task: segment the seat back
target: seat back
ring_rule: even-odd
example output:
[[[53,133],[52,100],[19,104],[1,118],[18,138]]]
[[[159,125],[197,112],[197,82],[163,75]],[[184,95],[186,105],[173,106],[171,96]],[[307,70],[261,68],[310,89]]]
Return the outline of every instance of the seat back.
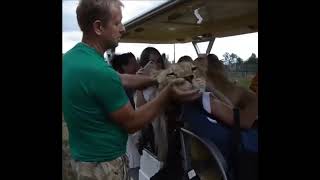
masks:
[[[226,180],[228,179],[227,172],[227,165],[225,160],[223,156],[220,151],[214,143],[208,139],[202,138],[191,132],[183,128],[178,129],[180,132],[181,148],[183,160],[182,164],[185,171],[188,175],[188,179],[192,179],[195,173],[201,180],[222,180],[220,179]]]

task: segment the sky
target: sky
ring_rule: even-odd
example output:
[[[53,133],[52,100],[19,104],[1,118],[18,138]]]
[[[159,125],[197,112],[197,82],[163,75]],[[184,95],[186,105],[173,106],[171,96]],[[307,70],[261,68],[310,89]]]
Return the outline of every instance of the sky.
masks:
[[[251,33],[242,35],[225,37],[223,38],[216,38],[212,48],[211,52],[217,55],[219,59],[223,59],[223,54],[227,52],[236,54],[244,60],[247,60],[254,52],[258,57],[258,33]],[[151,46],[157,48],[161,54],[164,53],[169,56],[169,61],[173,60],[177,61],[181,56],[188,55],[195,59],[197,55],[192,43],[168,44],[153,44],[131,43],[119,43],[119,45],[116,49],[116,53],[122,54],[120,53],[132,52],[138,58],[145,47]],[[82,33],[77,23],[76,14],[76,8],[79,1],[69,0],[62,0],[63,6],[63,43],[62,45],[63,49],[63,53],[67,52],[71,48],[77,43],[81,41]],[[123,15],[122,24],[165,2],[167,0],[122,0],[124,6],[123,11]],[[201,52],[205,52],[208,43],[203,43],[198,45]],[[175,59],[174,56],[174,47],[175,49]]]

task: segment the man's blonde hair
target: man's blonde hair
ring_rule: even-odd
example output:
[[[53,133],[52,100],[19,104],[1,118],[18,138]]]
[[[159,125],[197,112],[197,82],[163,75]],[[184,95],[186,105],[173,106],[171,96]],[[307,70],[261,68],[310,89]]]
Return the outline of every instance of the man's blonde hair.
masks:
[[[121,0],[80,0],[79,4],[76,10],[78,24],[82,32],[85,33],[89,32],[93,27],[92,25],[94,21],[99,20],[100,20],[104,23],[108,23],[111,18],[112,14],[111,13],[111,7],[115,5],[123,6],[123,4],[119,1]]]

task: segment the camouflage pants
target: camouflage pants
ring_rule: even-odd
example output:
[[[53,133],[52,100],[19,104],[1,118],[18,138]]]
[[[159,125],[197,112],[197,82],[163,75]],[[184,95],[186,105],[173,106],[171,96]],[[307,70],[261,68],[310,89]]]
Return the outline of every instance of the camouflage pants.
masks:
[[[128,180],[128,159],[126,155],[124,155],[114,160],[106,162],[101,162],[97,163],[93,162],[85,162],[73,161],[71,162],[74,173],[75,172],[77,180]]]

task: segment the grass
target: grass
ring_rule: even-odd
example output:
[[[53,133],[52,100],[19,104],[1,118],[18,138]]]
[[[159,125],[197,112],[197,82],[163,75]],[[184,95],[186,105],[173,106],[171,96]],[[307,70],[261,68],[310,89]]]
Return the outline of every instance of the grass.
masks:
[[[238,85],[243,87],[247,89],[249,89],[249,87],[251,83],[251,77],[244,78],[240,77],[236,77],[238,78],[231,78],[234,82],[236,80]]]
[[[238,82],[239,85],[244,87],[248,89],[249,89],[250,83],[251,83],[251,79],[239,79]]]

